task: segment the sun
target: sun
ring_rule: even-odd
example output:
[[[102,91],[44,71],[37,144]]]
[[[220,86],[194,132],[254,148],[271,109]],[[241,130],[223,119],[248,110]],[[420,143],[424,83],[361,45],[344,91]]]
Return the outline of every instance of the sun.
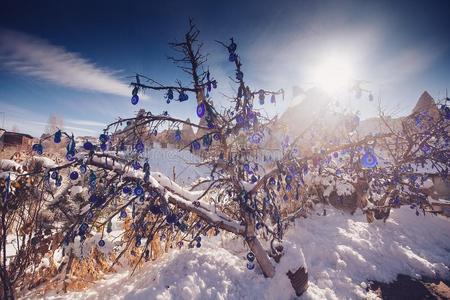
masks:
[[[351,83],[353,73],[353,69],[351,64],[349,60],[343,57],[341,57],[334,55],[336,56],[328,56],[319,61],[319,63],[313,68],[312,75],[312,80],[315,85],[330,93],[337,93],[342,92],[348,90]]]

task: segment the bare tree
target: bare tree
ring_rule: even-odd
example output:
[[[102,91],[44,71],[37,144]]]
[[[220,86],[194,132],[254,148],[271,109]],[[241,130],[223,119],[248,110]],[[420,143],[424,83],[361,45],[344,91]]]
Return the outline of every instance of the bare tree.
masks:
[[[36,178],[55,190],[42,189],[47,207],[58,221],[57,231],[62,234],[65,247],[71,247],[79,239],[81,247],[91,239],[94,231],[109,232],[113,218],[118,216],[131,222],[131,226],[124,228],[122,242],[113,265],[132,251],[136,266],[144,259],[148,259],[153,251],[152,242],[157,239],[167,246],[201,247],[201,234],[216,234],[222,230],[242,237],[251,251],[247,256],[249,269],[254,268],[255,258],[264,276],[274,277],[276,263],[282,259],[284,231],[295,218],[308,215],[316,203],[323,202],[340,207],[340,203],[349,202],[352,206],[351,213],[360,207],[367,215],[368,222],[388,218],[390,209],[407,204],[423,213],[432,210],[426,198],[427,192],[423,185],[429,175],[419,168],[429,167],[447,180],[449,163],[448,151],[449,109],[445,102],[432,116],[419,112],[406,118],[401,130],[360,137],[355,134],[321,134],[319,120],[315,120],[299,135],[291,139],[277,136],[274,132],[277,122],[255,108],[254,103],[256,99],[262,104],[268,96],[271,104],[284,95],[283,90],[272,91],[248,86],[245,81],[243,63],[237,51],[237,45],[232,38],[228,43],[219,42],[227,51],[228,60],[234,64],[236,74],[231,78],[236,86],[236,95],[229,97],[231,105],[220,111],[213,105],[211,96],[218,84],[206,66],[207,58],[201,52],[201,45],[198,41],[199,31],[192,22],[183,40],[169,44],[180,56],[169,58],[191,77],[189,85],[178,81],[173,85],[166,85],[138,73],[131,84],[133,105],[139,101],[139,94],[145,91],[164,92],[167,101],[187,101],[192,94],[196,98],[197,114],[202,120],[199,125],[173,117],[167,111],[160,114],[141,112],[137,116],[115,121],[105,128],[96,145],[87,141],[81,147],[77,147],[73,136],[59,130],[45,139],[60,140],[62,134],[67,137],[66,155],[68,162],[61,165],[50,165],[44,170],[21,172],[17,178]],[[184,148],[201,155],[202,161],[199,165],[208,167],[210,171],[208,178],[201,178],[188,189],[180,186],[165,175],[151,170],[151,165],[143,158],[146,142],[165,128],[173,129],[174,139],[181,141],[179,127],[184,124],[197,128],[201,133],[185,144]],[[290,272],[289,276],[298,295],[307,288],[306,266],[300,266],[299,272]],[[262,159],[265,145],[272,140],[280,140],[280,155],[276,160]],[[358,122],[353,115],[338,124],[348,132],[354,132]],[[308,150],[299,151],[307,136],[315,136]],[[84,191],[79,197],[70,196],[70,192],[76,185]],[[32,148],[39,155],[46,151],[41,141]],[[67,205],[75,205],[80,209],[67,209]],[[133,149],[128,153],[124,151],[129,144]],[[264,248],[263,240],[268,241],[269,249]],[[104,241],[100,240],[98,246],[103,247]]]

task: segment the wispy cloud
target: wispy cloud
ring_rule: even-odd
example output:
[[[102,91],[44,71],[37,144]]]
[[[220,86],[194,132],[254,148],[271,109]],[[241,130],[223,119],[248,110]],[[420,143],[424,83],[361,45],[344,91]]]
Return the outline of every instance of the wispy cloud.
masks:
[[[69,119],[64,122],[75,125],[87,126],[96,127],[105,127],[106,124],[101,122],[89,120],[70,119]]]
[[[81,90],[99,92],[122,96],[130,96],[130,88],[124,83],[117,79],[116,72],[102,68],[82,57],[78,54],[67,51],[65,48],[53,45],[42,39],[23,33],[0,28],[0,67],[10,71],[46,80],[56,84]]]

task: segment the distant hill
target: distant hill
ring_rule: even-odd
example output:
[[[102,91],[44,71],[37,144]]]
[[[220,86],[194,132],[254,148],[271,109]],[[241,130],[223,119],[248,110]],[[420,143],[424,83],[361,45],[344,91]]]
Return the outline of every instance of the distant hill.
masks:
[[[354,129],[349,126],[345,126],[346,123],[351,122],[345,114],[336,114],[328,112],[326,108],[333,100],[318,88],[314,88],[305,92],[303,96],[287,109],[279,118],[278,127],[283,127],[285,132],[294,137],[299,135],[312,124],[312,129],[316,128],[324,131],[326,135],[332,136],[332,133],[340,135],[345,135]],[[436,104],[434,100],[428,92],[424,91],[418,100],[414,108],[409,116],[394,118],[387,116],[383,120],[377,117],[370,118],[360,121],[355,131],[361,136],[366,136],[367,134],[389,132],[391,129],[395,131],[402,129],[402,121],[419,113],[424,113],[430,116],[436,116],[439,112]]]

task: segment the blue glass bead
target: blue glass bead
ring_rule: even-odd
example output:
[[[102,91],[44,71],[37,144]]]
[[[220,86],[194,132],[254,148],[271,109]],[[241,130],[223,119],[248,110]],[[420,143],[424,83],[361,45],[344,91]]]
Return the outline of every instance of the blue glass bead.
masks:
[[[81,229],[79,230],[85,232],[87,231],[89,227],[87,223],[83,223],[81,224],[79,229]]]
[[[288,174],[289,175],[286,175],[285,179],[286,183],[290,183],[292,180],[292,176]]]
[[[139,184],[134,190],[134,194],[137,196],[141,196],[144,192],[144,190]]]
[[[195,150],[199,150],[201,146],[199,142],[198,141],[194,141],[192,144],[193,149]]]
[[[220,140],[220,134],[219,133],[215,133],[213,136],[213,139],[217,141]]]
[[[173,94],[173,90],[171,89],[168,90],[166,95],[168,100],[171,101],[169,100],[173,100],[174,96]]]
[[[55,171],[51,173],[50,177],[55,180],[56,179],[57,179],[59,174],[57,173],[59,172]]]
[[[151,212],[156,215],[159,215],[161,213],[161,209],[159,205],[153,204],[155,205],[151,205],[150,208],[150,212]]]
[[[238,80],[242,80],[244,76],[244,75],[242,71],[237,71],[236,74],[236,79]]]
[[[86,218],[89,220],[93,218],[94,216],[94,215],[93,211],[89,210],[86,215]]]
[[[261,138],[262,139],[260,134],[256,133],[252,135],[251,134],[250,141],[251,143],[255,144],[259,144],[261,142]]]
[[[62,134],[61,130],[58,130],[54,135],[54,143],[60,143],[61,141]]]
[[[141,166],[139,162],[137,161],[133,161],[132,163],[133,169],[138,170],[142,167]]]
[[[43,153],[43,148],[42,144],[38,143],[40,144],[34,144],[32,147],[32,148],[38,155],[42,155]]]
[[[131,103],[132,105],[136,105],[139,101],[139,96],[137,95],[133,95],[131,99]]]
[[[120,213],[120,218],[126,218],[127,216],[127,214],[125,210],[121,210]]]
[[[181,133],[181,132],[178,128],[175,133],[175,140],[176,142],[180,142],[182,138]]]
[[[101,240],[99,240],[98,244],[100,247],[104,247],[105,246],[105,242],[102,238]]]
[[[73,161],[75,158],[75,153],[70,151],[68,153],[67,151],[66,158],[68,161]]]
[[[73,180],[77,180],[79,176],[78,172],[76,171],[72,171],[70,174],[70,179]]]
[[[247,263],[247,267],[249,270],[253,270],[255,267],[254,263],[250,262]]]
[[[236,122],[239,124],[245,123],[244,122],[244,117],[243,116],[239,114],[236,118]]]
[[[276,98],[274,94],[272,94],[271,97],[270,102],[274,104],[276,103]]]
[[[427,144],[424,144],[421,149],[425,154],[427,154],[431,151],[431,147]]]
[[[131,188],[127,186],[125,186],[122,191],[123,191],[124,194],[130,194],[131,192]]]
[[[171,213],[172,214],[169,214],[166,218],[167,223],[172,224],[174,224],[177,220],[177,216],[175,214]]]
[[[107,233],[113,232],[112,231],[112,223],[110,220],[107,224],[107,231],[106,229]]]
[[[109,141],[109,136],[106,134],[102,134],[99,136],[99,140],[101,143],[105,143]]]
[[[93,148],[93,144],[91,142],[87,141],[83,144],[83,148],[88,151],[91,151]]]
[[[144,145],[142,141],[140,140],[136,143],[135,148],[135,149],[138,153],[142,153],[144,150]]]
[[[197,248],[200,248],[201,247],[201,243],[199,242],[197,242],[196,245]]]
[[[255,254],[253,252],[249,252],[247,255],[247,259],[249,262],[253,262],[255,259]]]
[[[179,101],[182,102],[187,101],[189,98],[187,94],[182,91],[179,95]]]
[[[201,118],[204,116],[206,109],[205,105],[202,101],[197,107],[197,111],[196,109],[197,115],[200,119]]]
[[[361,160],[361,164],[363,168],[373,168],[377,166],[377,157],[371,152],[367,152],[362,156]]]

